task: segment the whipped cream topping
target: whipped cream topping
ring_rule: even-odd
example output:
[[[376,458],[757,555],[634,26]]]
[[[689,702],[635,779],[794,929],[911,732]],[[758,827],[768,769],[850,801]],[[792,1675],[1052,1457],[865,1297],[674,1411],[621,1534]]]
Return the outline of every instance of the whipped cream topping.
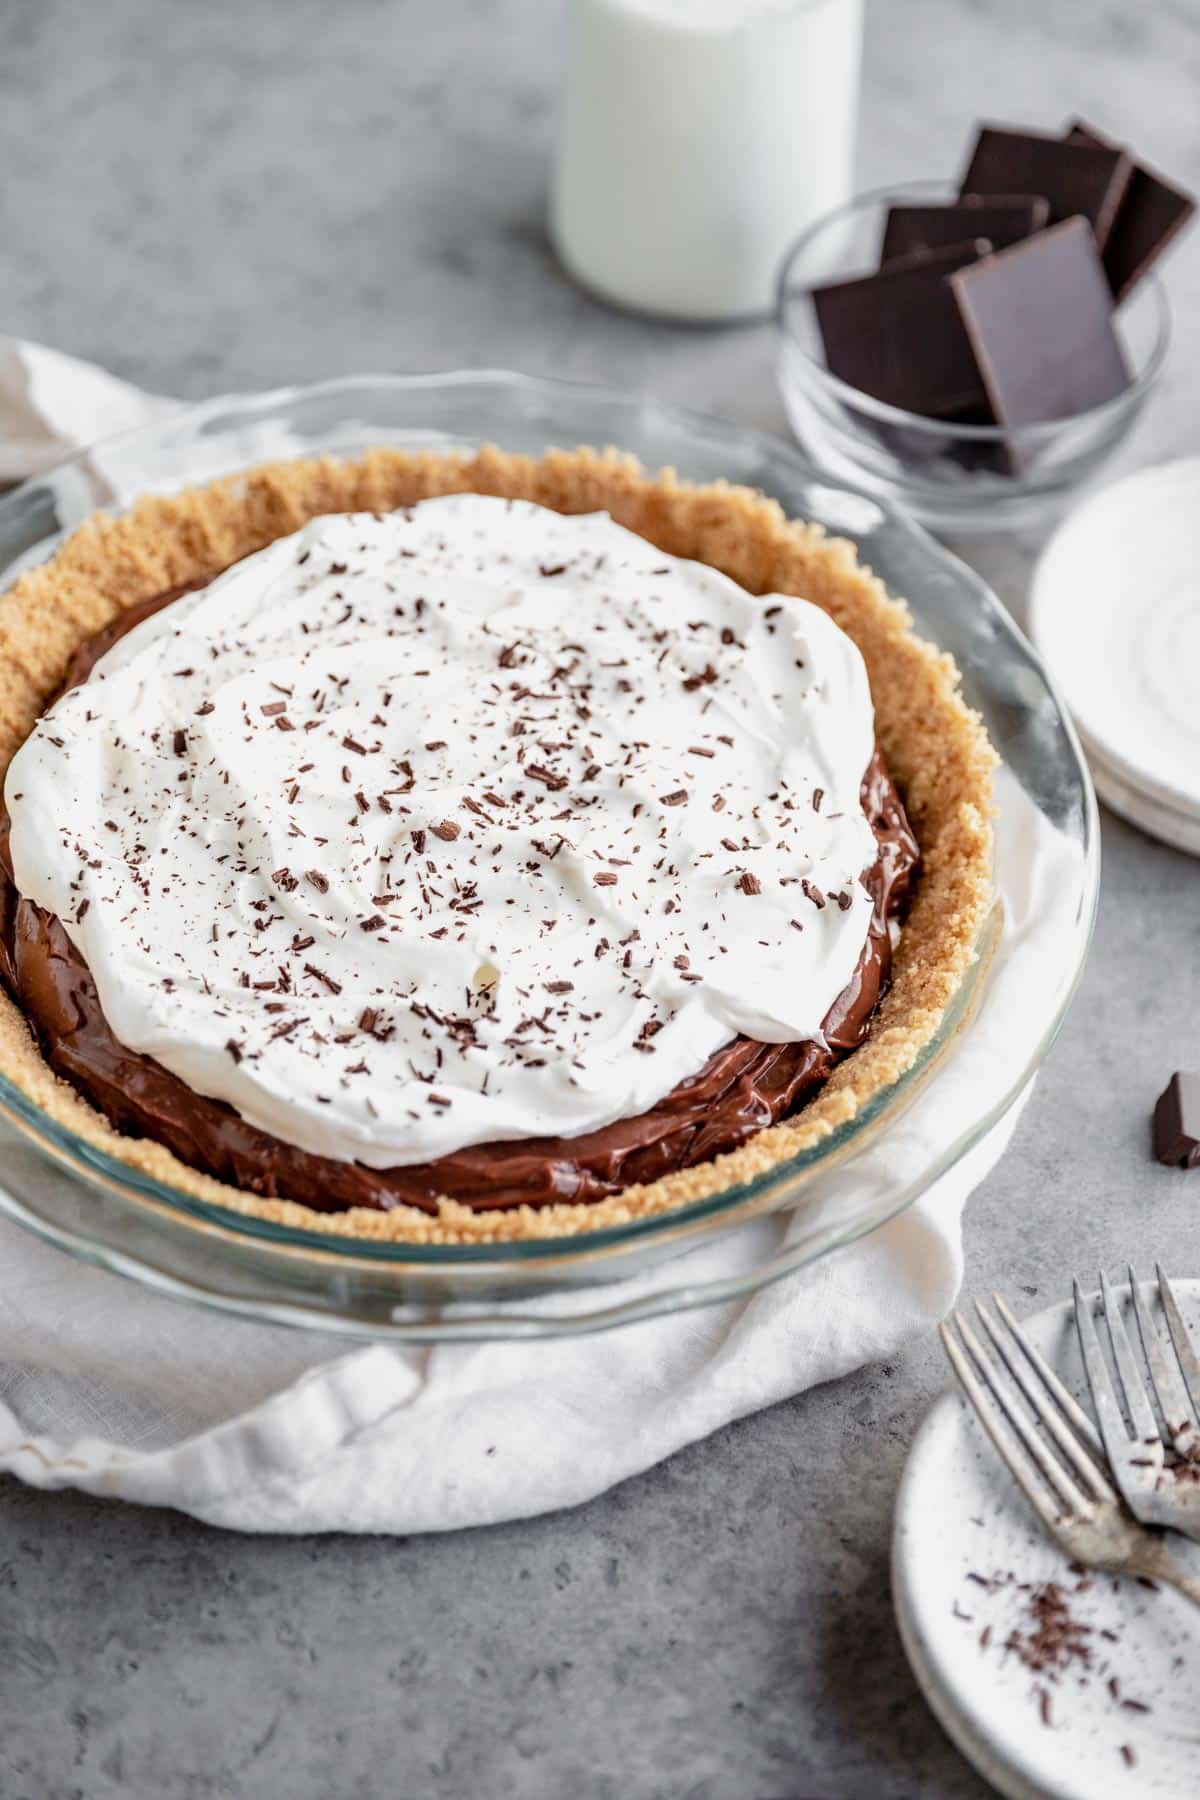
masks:
[[[865,946],[873,905],[860,879],[877,852],[859,797],[875,734],[866,671],[856,646],[819,608],[791,596],[752,597],[711,567],[668,557],[603,514],[569,518],[524,502],[457,494],[392,514],[320,517],[137,626],[46,714],[12,762],[5,785],[18,889],[60,920],[91,969],[113,1034],[259,1127],[307,1151],[377,1167],[404,1166],[490,1140],[580,1134],[647,1110],[739,1033],[772,1043],[814,1039]]]

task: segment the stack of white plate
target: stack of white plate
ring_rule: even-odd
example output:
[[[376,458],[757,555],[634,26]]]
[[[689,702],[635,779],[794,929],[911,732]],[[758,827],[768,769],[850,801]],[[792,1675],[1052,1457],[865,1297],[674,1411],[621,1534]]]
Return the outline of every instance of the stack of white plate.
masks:
[[[1044,551],[1035,570],[1030,603],[1030,631],[1077,724],[1100,798],[1116,812],[1172,846],[1200,856],[1200,457],[1147,469],[1096,494],[1063,523]]]

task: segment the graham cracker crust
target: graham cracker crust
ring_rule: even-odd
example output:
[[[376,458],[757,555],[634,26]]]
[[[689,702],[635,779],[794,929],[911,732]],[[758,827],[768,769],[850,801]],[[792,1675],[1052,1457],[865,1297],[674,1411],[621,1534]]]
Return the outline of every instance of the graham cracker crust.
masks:
[[[128,607],[178,584],[208,578],[319,514],[348,511],[385,512],[435,495],[469,491],[530,500],[566,514],[604,511],[669,554],[708,562],[754,593],[795,593],[821,606],[857,642],[866,662],[875,704],[878,738],[922,848],[923,868],[895,958],[893,982],[865,1043],[837,1066],[828,1082],[796,1116],[761,1132],[733,1153],[594,1203],[480,1212],[443,1199],[435,1216],[410,1207],[329,1213],[240,1191],[192,1169],[152,1140],[125,1137],[46,1065],[18,1008],[0,993],[0,1070],[49,1117],[93,1146],[175,1190],[235,1212],[328,1235],[419,1244],[483,1244],[576,1235],[669,1211],[751,1181],[825,1138],[908,1071],[931,1040],[975,957],[979,935],[991,904],[991,774],[998,760],[979,718],[964,704],[954,661],[915,635],[907,608],[857,561],[853,545],[786,516],[778,504],[745,487],[681,483],[670,469],[649,477],[635,459],[612,450],[549,451],[537,460],[488,447],[473,455],[374,450],[355,460],[315,459],[270,464],[174,496],[144,498],[117,518],[98,514],[75,531],[48,562],[22,575],[0,602],[0,777],[58,686],[77,646]]]

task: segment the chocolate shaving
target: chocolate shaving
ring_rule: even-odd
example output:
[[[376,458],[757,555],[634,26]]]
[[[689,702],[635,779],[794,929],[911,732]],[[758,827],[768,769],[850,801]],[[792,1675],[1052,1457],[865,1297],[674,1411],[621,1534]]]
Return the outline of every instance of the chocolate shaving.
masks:
[[[549,791],[555,792],[560,791],[568,786],[568,781],[567,777],[557,774],[540,764],[529,763],[524,766],[526,774],[544,784]]]

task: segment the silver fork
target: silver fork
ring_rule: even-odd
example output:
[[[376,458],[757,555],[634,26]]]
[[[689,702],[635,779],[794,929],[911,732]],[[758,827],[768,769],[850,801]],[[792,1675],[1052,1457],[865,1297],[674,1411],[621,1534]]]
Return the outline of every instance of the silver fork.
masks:
[[[1172,1527],[1200,1542],[1200,1426],[1197,1422],[1196,1397],[1200,1395],[1200,1366],[1168,1278],[1158,1267],[1158,1293],[1171,1338],[1169,1345],[1155,1322],[1131,1267],[1128,1271],[1129,1293],[1154,1396],[1153,1404],[1124,1324],[1119,1299],[1104,1274],[1100,1275],[1101,1303],[1124,1403],[1124,1415],[1113,1386],[1095,1322],[1095,1296],[1084,1295],[1077,1279],[1074,1283],[1075,1315],[1084,1363],[1107,1456],[1117,1484],[1131,1511],[1145,1523]]]
[[[1187,1576],[1173,1560],[1161,1536],[1138,1522],[1100,1467],[1100,1443],[1090,1421],[1027,1337],[999,1295],[992,1294],[1000,1324],[979,1301],[975,1308],[998,1356],[981,1342],[959,1311],[952,1316],[958,1336],[943,1322],[940,1333],[952,1368],[977,1415],[1050,1538],[1073,1561],[1114,1574],[1124,1574],[1169,1583],[1200,1606],[1200,1583]]]

